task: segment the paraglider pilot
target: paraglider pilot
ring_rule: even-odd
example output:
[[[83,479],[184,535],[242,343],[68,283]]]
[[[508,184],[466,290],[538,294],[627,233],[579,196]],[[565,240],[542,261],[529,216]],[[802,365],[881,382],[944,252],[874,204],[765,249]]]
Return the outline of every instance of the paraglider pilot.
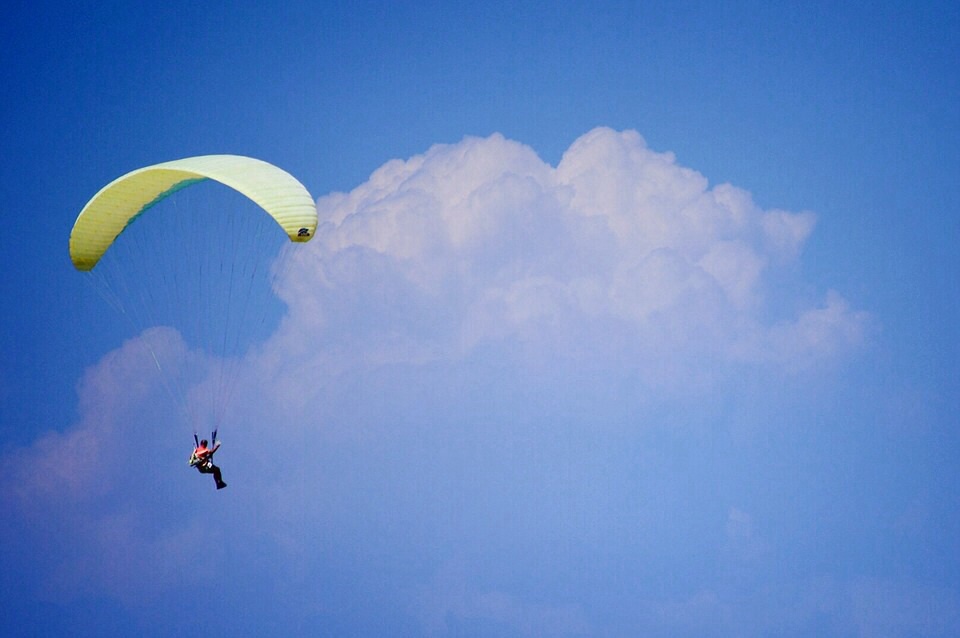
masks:
[[[212,459],[214,454],[220,446],[220,442],[217,442],[214,434],[214,443],[213,447],[208,447],[208,441],[205,439],[199,441],[190,458],[189,465],[197,468],[198,471],[203,474],[213,474],[216,484],[218,490],[228,486],[222,479],[220,467],[213,464]]]

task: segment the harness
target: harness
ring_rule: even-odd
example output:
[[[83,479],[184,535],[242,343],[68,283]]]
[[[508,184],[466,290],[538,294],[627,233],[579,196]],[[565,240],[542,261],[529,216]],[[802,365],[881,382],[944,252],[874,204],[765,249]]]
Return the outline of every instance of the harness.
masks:
[[[198,456],[195,449],[190,458],[189,463],[190,467],[197,467],[197,469],[201,471],[209,469],[212,467],[212,455],[207,455],[203,457]]]
[[[196,447],[192,453],[188,462],[191,467],[196,467],[202,473],[210,471],[213,466],[212,460],[213,452],[216,446],[216,440],[217,430],[213,430],[211,447],[206,448],[207,454],[201,458],[196,452],[200,449],[200,445],[197,433],[195,431],[194,436]]]

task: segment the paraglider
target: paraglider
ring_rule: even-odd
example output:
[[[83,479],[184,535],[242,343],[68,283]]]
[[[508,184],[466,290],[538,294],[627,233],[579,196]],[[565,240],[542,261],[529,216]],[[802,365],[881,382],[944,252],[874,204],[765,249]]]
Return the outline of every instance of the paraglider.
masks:
[[[196,433],[194,436],[196,446],[188,461],[189,466],[196,468],[201,474],[213,474],[217,490],[224,489],[227,485],[222,479],[222,474],[220,468],[212,463],[213,455],[219,448],[221,444],[216,438],[216,431],[212,433],[213,446],[208,448],[208,441],[205,439],[198,441]]]
[[[74,225],[70,238],[70,256],[76,268],[82,271],[91,270],[119,235],[142,214],[177,191],[207,179],[215,180],[245,195],[272,216],[293,242],[306,242],[312,238],[317,222],[316,206],[308,191],[293,177],[278,167],[254,158],[231,155],[209,155],[182,159],[137,169],[122,176],[101,189],[83,208]]]
[[[277,315],[278,295],[290,263],[291,247],[311,240],[317,228],[316,204],[306,188],[287,172],[265,161],[237,155],[206,155],[161,163],[133,170],[107,184],[88,201],[75,221],[69,240],[70,257],[76,269],[87,273],[97,292],[139,331],[167,392],[195,437],[196,447],[190,463],[202,473],[213,473],[219,490],[226,485],[211,458],[220,445],[214,434],[212,447],[201,446],[195,435],[201,424],[209,424],[215,433],[224,420],[245,355]],[[163,325],[171,326],[178,336],[179,350],[166,342],[155,345],[156,330]],[[213,193],[194,186],[205,182],[226,185]]]

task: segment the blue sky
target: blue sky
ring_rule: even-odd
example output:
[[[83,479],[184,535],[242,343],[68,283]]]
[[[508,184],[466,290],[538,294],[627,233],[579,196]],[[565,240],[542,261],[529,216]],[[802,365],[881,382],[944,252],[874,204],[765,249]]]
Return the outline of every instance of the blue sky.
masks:
[[[0,25],[2,252],[6,256],[0,358],[0,633],[7,635],[173,635],[194,627],[199,614],[224,635],[498,636],[955,635],[960,632],[958,469],[958,227],[960,158],[959,11],[954,3],[885,3],[868,7],[773,3],[346,3],[102,5],[16,4]],[[202,371],[209,354],[180,339],[181,326],[132,331],[113,316],[69,262],[66,239],[79,209],[102,185],[131,169],[164,160],[209,153],[238,153],[269,160],[298,177],[318,200],[321,227],[276,285],[288,313],[243,361],[220,460],[230,487],[221,493],[184,465],[191,439],[143,355],[143,341]],[[215,205],[216,191],[178,205]]]

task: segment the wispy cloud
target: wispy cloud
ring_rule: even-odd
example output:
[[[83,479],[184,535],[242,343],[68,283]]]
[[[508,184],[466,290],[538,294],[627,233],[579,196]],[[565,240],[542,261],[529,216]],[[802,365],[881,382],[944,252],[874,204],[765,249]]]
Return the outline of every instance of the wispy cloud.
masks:
[[[491,633],[522,636],[582,636],[594,633],[582,610],[576,604],[550,605],[525,602],[509,594],[498,591],[478,591],[468,583],[464,562],[454,559],[443,564],[437,571],[429,585],[421,588],[413,597],[412,612],[420,619],[425,635],[457,635],[461,633]]]

